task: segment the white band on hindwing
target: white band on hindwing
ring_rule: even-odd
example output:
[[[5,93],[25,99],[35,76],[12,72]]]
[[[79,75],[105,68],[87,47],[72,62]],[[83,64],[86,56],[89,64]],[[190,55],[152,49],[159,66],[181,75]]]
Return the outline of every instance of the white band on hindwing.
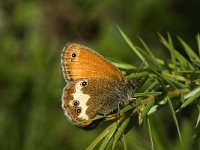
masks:
[[[86,111],[88,107],[86,104],[90,97],[88,94],[84,94],[81,89],[83,88],[81,85],[81,83],[84,81],[78,81],[75,85],[75,93],[71,94],[73,95],[73,100],[75,100],[79,101],[79,106],[77,106],[82,108],[81,112],[78,116],[78,118],[84,119],[87,120],[89,119],[89,117],[86,113]],[[71,106],[73,106],[73,101],[72,101],[68,104]]]

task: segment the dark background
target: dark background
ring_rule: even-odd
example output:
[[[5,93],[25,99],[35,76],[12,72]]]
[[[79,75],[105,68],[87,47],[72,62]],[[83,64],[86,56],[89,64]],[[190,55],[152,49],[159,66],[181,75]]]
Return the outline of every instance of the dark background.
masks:
[[[199,31],[200,23],[200,0],[169,0],[165,1],[161,0],[126,0],[122,1],[110,0],[102,0],[98,1],[88,0],[37,0],[33,1],[29,0],[1,0],[0,3],[0,149],[40,150],[47,149],[85,149],[106,126],[104,124],[97,128],[91,131],[85,131],[71,125],[64,116],[61,107],[61,98],[62,90],[65,85],[60,64],[60,58],[61,50],[67,42],[78,42],[86,45],[94,49],[106,57],[138,65],[143,62],[135,61],[135,55],[125,43],[115,25],[119,25],[134,43],[138,43],[138,36],[142,37],[156,54],[165,59],[168,59],[166,53],[160,43],[156,32],[159,32],[165,36],[167,32],[170,32],[174,40],[176,47],[180,47],[176,38],[178,36],[182,37],[185,41],[195,49],[197,49],[195,37]],[[178,139],[174,123],[168,107],[161,109],[157,114],[151,116],[153,133],[155,139],[155,144],[158,149],[180,148],[180,143]],[[128,149],[150,149],[150,142],[146,125],[145,123],[142,127],[134,127],[127,135]],[[189,142],[195,129],[192,128],[196,122],[191,122],[187,112],[181,122],[181,127],[183,134],[185,140]],[[122,145],[119,141],[118,149],[122,149]]]

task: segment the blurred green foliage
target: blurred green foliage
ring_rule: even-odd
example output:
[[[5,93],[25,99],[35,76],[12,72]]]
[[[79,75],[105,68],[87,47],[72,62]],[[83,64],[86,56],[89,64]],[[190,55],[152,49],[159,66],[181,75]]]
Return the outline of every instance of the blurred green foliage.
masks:
[[[66,42],[75,41],[96,49],[101,49],[100,53],[108,57],[127,62],[141,65],[134,56],[129,47],[125,44],[116,28],[116,23],[125,31],[132,40],[136,40],[138,35],[145,39],[156,53],[167,60],[168,52],[162,51],[156,36],[156,32],[165,33],[168,31],[174,35],[178,35],[185,39],[189,44],[194,46],[194,36],[199,32],[200,20],[200,0],[192,0],[189,2],[185,0],[170,0],[166,1],[160,0],[130,0],[120,1],[110,0],[106,1],[78,0],[60,0],[62,1],[50,0],[33,1],[27,0],[1,0],[0,3],[0,107],[0,149],[4,150],[13,149],[35,150],[52,149],[85,149],[95,137],[105,128],[105,123],[93,131],[85,131],[71,125],[64,116],[60,106],[60,101],[63,88],[65,84],[62,74],[60,63],[60,54],[62,49]],[[157,149],[178,149],[180,146],[173,122],[167,107],[156,114],[151,116],[152,127]],[[127,134],[127,144],[129,149],[150,149],[151,146],[146,125],[143,127],[136,127]],[[195,123],[191,118],[196,110],[190,110],[189,107],[183,112],[179,116],[184,139],[189,144],[184,147],[184,150],[191,145],[190,139],[195,131],[193,127]],[[119,142],[118,149],[123,147]]]

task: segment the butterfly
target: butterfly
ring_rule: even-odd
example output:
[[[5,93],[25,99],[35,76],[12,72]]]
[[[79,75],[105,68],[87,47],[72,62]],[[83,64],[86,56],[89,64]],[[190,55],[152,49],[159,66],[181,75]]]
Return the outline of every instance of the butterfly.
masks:
[[[134,100],[133,93],[137,87],[137,84],[132,80],[127,80],[123,74],[110,62],[98,53],[87,47],[77,43],[68,43],[63,49],[61,55],[61,62],[64,78],[67,83],[63,90],[62,99],[62,107],[66,116],[73,124],[77,126],[85,129],[89,129],[98,125],[98,121],[90,121],[98,115],[102,116],[106,116],[110,114],[119,108],[128,104]]]

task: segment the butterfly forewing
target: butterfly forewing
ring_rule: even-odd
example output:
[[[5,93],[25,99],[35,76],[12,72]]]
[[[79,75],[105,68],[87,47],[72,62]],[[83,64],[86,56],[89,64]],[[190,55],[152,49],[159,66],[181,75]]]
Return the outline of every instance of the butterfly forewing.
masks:
[[[67,80],[74,80],[82,78],[94,78],[103,77],[109,79],[117,78],[123,81],[126,81],[125,77],[122,74],[117,68],[108,61],[98,54],[89,48],[79,44],[74,43],[70,44],[67,44],[62,53],[61,60],[63,70],[64,78]]]

